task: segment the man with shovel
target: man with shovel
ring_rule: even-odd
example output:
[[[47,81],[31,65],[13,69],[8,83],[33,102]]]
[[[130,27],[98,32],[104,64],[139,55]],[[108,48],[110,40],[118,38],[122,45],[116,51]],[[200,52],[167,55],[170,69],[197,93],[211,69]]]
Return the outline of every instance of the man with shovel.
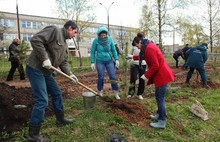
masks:
[[[49,141],[49,139],[42,136],[39,133],[41,126],[44,120],[45,110],[48,105],[48,94],[50,94],[56,118],[56,123],[58,126],[67,124],[72,123],[75,119],[68,119],[64,118],[64,113],[62,96],[62,92],[57,83],[52,76],[52,72],[51,68],[53,67],[57,68],[58,67],[67,74],[72,77],[72,81],[77,84],[78,78],[73,74],[68,66],[67,60],[68,56],[68,51],[67,53],[68,47],[66,41],[68,39],[74,38],[76,34],[78,29],[76,24],[72,21],[67,21],[62,29],[54,26],[48,26],[43,29],[39,32],[34,35],[30,41],[33,49],[27,61],[26,72],[31,85],[34,100],[34,104],[29,122],[29,134],[27,137],[27,141],[34,141],[39,142],[44,141]]]

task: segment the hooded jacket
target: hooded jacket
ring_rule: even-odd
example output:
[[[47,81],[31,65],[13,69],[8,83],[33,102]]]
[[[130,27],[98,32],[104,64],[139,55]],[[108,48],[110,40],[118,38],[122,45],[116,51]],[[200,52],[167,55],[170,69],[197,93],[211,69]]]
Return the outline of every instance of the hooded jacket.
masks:
[[[194,47],[190,49],[186,52],[188,58],[187,59],[186,66],[192,67],[195,68],[204,68],[204,63],[207,61],[208,57],[207,49],[203,47],[202,43],[201,45]]]
[[[108,31],[106,27],[102,26],[98,29],[97,34],[97,38],[95,38],[92,44],[90,55],[90,59],[91,63],[95,63],[95,60],[102,61],[107,61],[114,60],[112,59],[113,57],[115,61],[116,60],[118,60],[118,56],[113,39],[112,38],[108,36]],[[107,36],[106,36],[108,43],[107,41],[107,46],[105,47],[101,44],[100,44],[99,40],[99,36],[101,32],[103,32],[104,30],[107,34]]]

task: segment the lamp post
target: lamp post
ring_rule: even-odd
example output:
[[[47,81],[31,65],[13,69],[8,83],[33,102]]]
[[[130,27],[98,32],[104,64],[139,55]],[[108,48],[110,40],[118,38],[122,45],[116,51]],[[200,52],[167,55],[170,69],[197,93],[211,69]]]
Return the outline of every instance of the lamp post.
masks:
[[[17,0],[16,1],[16,6],[17,20],[17,24],[18,28],[17,26],[18,30],[18,37],[20,41],[21,39],[20,28],[19,15],[18,8],[18,4]]]
[[[107,13],[107,19],[108,31],[109,33],[109,12],[110,8],[114,3],[113,1],[107,9],[106,6],[101,3],[98,3],[104,7]]]

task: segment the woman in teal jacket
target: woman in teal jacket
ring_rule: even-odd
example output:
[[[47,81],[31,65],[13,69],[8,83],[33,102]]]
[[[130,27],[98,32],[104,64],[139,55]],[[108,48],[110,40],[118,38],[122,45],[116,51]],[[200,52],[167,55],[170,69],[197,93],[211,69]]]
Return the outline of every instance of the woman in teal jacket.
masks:
[[[93,71],[94,70],[97,69],[98,75],[98,81],[97,85],[98,93],[101,97],[103,93],[105,69],[107,70],[111,83],[112,90],[114,91],[114,95],[116,99],[120,99],[118,92],[119,88],[118,87],[114,65],[114,62],[113,62],[115,59],[115,65],[117,69],[119,66],[119,62],[117,53],[114,42],[112,38],[108,36],[108,31],[106,27],[102,26],[98,29],[97,33],[98,37],[93,41],[90,54],[91,67]]]
[[[190,68],[190,69],[187,75],[186,82],[188,85],[189,83],[189,81],[192,76],[193,73],[195,69],[198,71],[201,77],[203,83],[203,87],[208,88],[210,87],[207,84],[206,74],[204,65],[208,58],[208,56],[207,49],[206,49],[208,45],[207,43],[204,43],[200,45],[192,48],[186,52],[187,57],[186,66],[189,66]]]

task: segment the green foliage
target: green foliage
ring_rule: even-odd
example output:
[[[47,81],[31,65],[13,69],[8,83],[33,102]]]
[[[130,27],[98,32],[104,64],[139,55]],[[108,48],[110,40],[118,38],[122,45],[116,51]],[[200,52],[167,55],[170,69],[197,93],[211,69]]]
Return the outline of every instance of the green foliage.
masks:
[[[29,49],[30,49],[29,44],[24,41],[20,42],[22,43],[17,47],[17,49],[19,52],[18,53],[14,52],[13,51],[14,56],[18,57],[22,63],[25,62],[28,56],[27,53]]]

